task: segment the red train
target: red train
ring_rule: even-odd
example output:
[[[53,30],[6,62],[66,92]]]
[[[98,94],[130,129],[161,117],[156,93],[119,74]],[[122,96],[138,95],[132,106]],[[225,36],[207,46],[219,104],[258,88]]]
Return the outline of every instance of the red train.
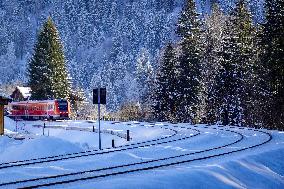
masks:
[[[13,118],[14,119],[37,120],[50,119],[50,120],[63,119],[69,119],[70,113],[70,102],[64,99],[58,99],[54,100],[50,100],[34,101],[29,101],[11,102],[9,105],[10,113],[9,117]]]

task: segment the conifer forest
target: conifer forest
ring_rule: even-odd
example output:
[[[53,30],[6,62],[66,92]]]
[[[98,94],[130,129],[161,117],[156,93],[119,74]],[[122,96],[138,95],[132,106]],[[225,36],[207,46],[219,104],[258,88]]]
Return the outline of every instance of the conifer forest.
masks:
[[[124,118],[142,120],[249,126],[284,130],[284,0],[88,0],[0,0],[0,91],[5,93],[10,86],[29,86],[32,90],[32,100],[82,97],[84,102],[74,110],[88,115],[86,104],[92,104],[92,89],[100,86],[107,88],[107,101],[105,114]]]

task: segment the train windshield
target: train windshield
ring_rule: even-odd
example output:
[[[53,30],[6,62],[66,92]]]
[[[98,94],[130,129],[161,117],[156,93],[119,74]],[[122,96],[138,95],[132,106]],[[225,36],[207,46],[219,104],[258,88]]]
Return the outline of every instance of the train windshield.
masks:
[[[65,100],[60,100],[62,101],[58,101],[58,107],[60,111],[67,111],[68,109],[68,102]]]

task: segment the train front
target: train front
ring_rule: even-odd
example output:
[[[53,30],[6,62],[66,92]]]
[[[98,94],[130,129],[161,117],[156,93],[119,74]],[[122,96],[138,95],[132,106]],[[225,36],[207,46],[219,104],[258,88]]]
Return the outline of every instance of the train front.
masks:
[[[56,111],[59,116],[60,119],[69,119],[70,113],[70,102],[69,102],[65,99],[57,99],[55,102],[56,108],[57,110]]]

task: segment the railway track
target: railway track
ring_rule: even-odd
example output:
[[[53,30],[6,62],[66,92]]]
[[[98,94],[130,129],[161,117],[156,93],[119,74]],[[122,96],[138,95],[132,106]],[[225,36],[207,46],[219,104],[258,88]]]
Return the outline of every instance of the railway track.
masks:
[[[116,148],[106,148],[102,150],[92,150],[79,152],[60,155],[45,157],[17,161],[1,163],[0,166],[0,170],[3,169],[17,167],[21,166],[32,165],[50,162],[59,161],[78,158],[83,157],[99,155],[112,153],[114,152],[118,152],[135,149],[139,148],[146,147],[163,144],[177,141],[182,140],[196,136],[200,134],[200,130],[190,128],[186,128],[196,132],[197,133],[190,136],[180,137],[177,135],[178,131],[174,129],[163,127],[160,128],[167,129],[173,132],[173,134],[169,136],[162,137],[150,140],[134,143],[124,145],[115,147]],[[174,126],[175,128],[179,128],[178,126]],[[186,127],[179,127],[181,128],[185,128]]]
[[[190,162],[203,160],[215,157],[218,157],[242,151],[257,147],[265,144],[272,140],[272,136],[267,132],[257,130],[249,129],[253,131],[261,133],[266,135],[266,139],[263,141],[257,144],[246,146],[236,150],[222,151],[227,147],[239,143],[244,139],[244,135],[236,131],[231,130],[232,128],[227,129],[220,127],[218,128],[210,128],[212,129],[221,130],[234,133],[238,135],[238,139],[232,142],[219,146],[199,151],[161,158],[145,161],[133,163],[107,167],[103,168],[70,173],[45,177],[30,179],[14,181],[13,182],[1,183],[0,186],[15,186],[22,188],[36,188],[48,186],[52,186],[61,184],[65,184],[78,181],[82,181],[105,177],[135,172],[139,171],[148,170],[159,168]],[[219,152],[220,153],[215,153],[211,154],[203,155],[202,154],[206,152]],[[201,154],[202,156],[196,157],[194,156]],[[241,128],[238,130],[242,130],[245,128]]]

